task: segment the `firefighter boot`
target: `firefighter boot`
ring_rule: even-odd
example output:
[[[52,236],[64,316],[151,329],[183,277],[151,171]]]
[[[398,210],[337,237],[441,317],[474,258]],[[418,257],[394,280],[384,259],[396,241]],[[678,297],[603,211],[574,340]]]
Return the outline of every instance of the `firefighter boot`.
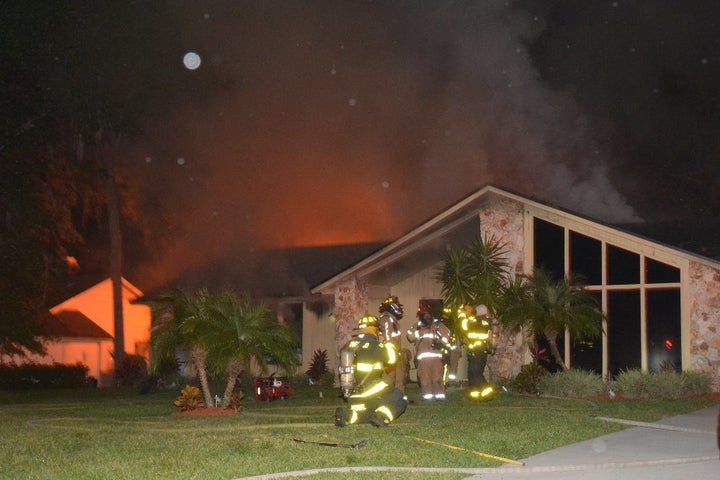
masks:
[[[348,412],[346,408],[342,407],[337,407],[335,413],[335,426],[339,427],[343,427],[347,425],[348,421]]]
[[[390,425],[390,421],[382,415],[376,412],[370,416],[369,423],[376,427],[382,427]]]

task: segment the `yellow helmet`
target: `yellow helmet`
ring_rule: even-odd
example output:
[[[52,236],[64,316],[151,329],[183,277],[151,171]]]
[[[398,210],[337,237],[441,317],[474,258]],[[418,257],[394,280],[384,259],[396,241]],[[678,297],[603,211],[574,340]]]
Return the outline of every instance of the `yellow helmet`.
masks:
[[[373,335],[377,337],[379,333],[378,322],[378,318],[374,315],[366,313],[363,317],[360,318],[356,332],[359,334],[369,334]]]

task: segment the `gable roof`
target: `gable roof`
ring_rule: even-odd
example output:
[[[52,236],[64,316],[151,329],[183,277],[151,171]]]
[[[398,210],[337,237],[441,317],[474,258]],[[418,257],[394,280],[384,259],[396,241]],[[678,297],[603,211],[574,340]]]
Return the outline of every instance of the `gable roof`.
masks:
[[[681,248],[644,237],[630,229],[642,230],[643,224],[619,226],[615,226],[505,190],[492,185],[487,185],[425,222],[400,238],[352,266],[313,288],[312,293],[331,294],[336,285],[354,276],[365,279],[376,285],[390,286],[413,273],[438,263],[447,249],[467,244],[479,235],[480,228],[477,210],[483,205],[495,199],[505,198],[527,206],[557,214],[583,222],[591,222],[599,229],[607,233],[609,238],[618,235],[654,243],[658,247],[672,249],[676,255],[692,258],[703,263],[709,263],[717,267],[718,260],[685,250]]]
[[[54,306],[50,310],[53,314],[63,310],[73,310],[78,301],[84,298],[96,298],[100,293],[112,291],[112,278],[105,278],[105,279],[68,298]],[[131,302],[142,296],[142,292],[138,288],[123,277],[121,278],[122,290],[123,299],[124,298]]]
[[[58,338],[75,338],[98,339],[113,339],[112,335],[100,327],[86,316],[77,310],[63,310],[54,314],[48,313],[45,319],[47,326],[47,336]]]

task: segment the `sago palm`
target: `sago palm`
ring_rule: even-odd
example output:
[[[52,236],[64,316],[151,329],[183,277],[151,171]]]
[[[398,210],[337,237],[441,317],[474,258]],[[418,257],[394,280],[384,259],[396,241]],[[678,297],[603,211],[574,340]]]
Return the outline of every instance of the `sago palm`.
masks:
[[[469,303],[475,306],[482,304],[486,305],[493,314],[496,310],[498,297],[504,284],[507,280],[508,272],[508,265],[506,259],[507,250],[505,244],[496,238],[492,237],[479,237],[475,239],[467,246],[448,250],[443,257],[443,262],[435,277],[442,285],[441,293],[446,302],[453,307],[454,311],[465,303]]]

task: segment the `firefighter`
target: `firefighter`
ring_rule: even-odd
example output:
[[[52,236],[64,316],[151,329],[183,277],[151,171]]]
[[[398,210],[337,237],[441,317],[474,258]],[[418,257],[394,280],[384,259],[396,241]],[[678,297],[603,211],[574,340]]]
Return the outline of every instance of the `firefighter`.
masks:
[[[418,378],[420,385],[423,400],[444,400],[446,396],[446,391],[444,379],[443,351],[451,342],[451,333],[448,327],[433,315],[432,306],[425,302],[421,301],[417,311],[418,321],[414,330],[408,331],[408,337],[416,346],[416,355]]]
[[[444,346],[443,351],[444,382],[447,388],[452,383],[459,380],[457,375],[459,360],[462,355],[462,344],[456,333],[457,328],[452,313],[452,309],[444,307],[442,311],[442,316],[440,321],[447,326],[450,331],[450,341]]]
[[[447,325],[451,333],[449,342],[443,347],[443,364],[444,368],[443,373],[443,377],[446,387],[452,382],[457,382],[457,372],[459,360],[462,354],[461,353],[460,342],[455,334],[448,324],[450,323],[444,319],[440,321]]]
[[[399,325],[399,321],[404,315],[403,307],[397,296],[389,296],[380,304],[379,309],[380,335],[379,340],[385,343],[392,343],[399,355],[396,367],[390,367],[386,373],[384,379],[389,385],[394,386],[404,394],[406,385],[406,381],[409,370],[410,351],[406,349],[402,350],[401,330]]]
[[[492,320],[486,305],[481,305],[475,310],[472,305],[465,303],[458,313],[459,324],[464,338],[467,360],[467,373],[470,398],[476,399],[489,399],[495,391],[484,376],[484,371],[487,364],[488,355],[494,353],[493,342],[493,329]]]
[[[348,403],[348,407],[338,407],[335,412],[335,426],[342,427],[349,424],[369,423],[377,427],[388,425],[405,412],[407,404],[402,392],[382,379],[386,368],[395,366],[397,362],[397,353],[393,344],[389,342],[383,343],[379,341],[378,318],[373,315],[366,314],[359,322],[355,337],[341,349],[340,382],[343,393]]]

